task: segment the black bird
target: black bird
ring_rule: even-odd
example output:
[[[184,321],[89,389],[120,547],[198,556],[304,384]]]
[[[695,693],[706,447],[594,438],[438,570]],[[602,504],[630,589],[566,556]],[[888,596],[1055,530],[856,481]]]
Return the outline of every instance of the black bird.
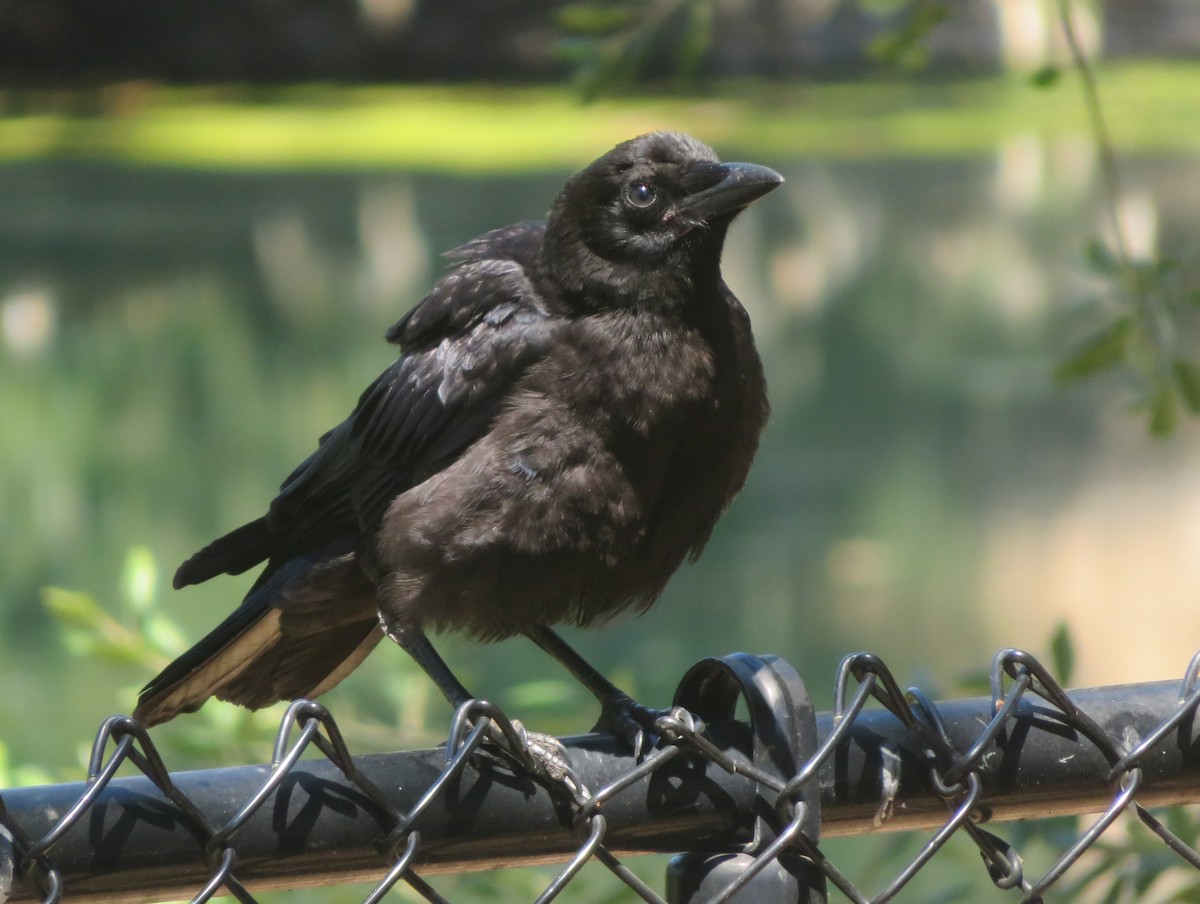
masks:
[[[197,709],[210,695],[252,708],[327,691],[351,672],[385,635],[409,651],[456,706],[470,697],[427,641],[425,631],[453,629],[485,641],[525,634],[561,661],[601,699],[607,724],[636,731],[648,716],[552,633],[551,624],[591,625],[652,604],[683,559],[698,557],[718,518],[744,483],[768,414],[765,382],[747,314],[720,277],[719,262],[728,225],[740,210],[784,181],[772,169],[745,163],[719,163],[711,149],[685,134],[658,132],[623,142],[566,182],[544,222],[522,222],[484,235],[449,253],[452,263],[430,293],[386,333],[402,354],[362,395],[348,419],[321,437],[317,450],[289,475],[265,515],[212,542],[179,566],[175,588],[267,564],[237,610],[142,689],[135,716],[148,726]]]

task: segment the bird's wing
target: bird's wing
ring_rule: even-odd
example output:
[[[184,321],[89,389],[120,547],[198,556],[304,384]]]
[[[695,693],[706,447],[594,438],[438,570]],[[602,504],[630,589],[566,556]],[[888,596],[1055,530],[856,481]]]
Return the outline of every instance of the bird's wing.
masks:
[[[427,297],[387,334],[404,349],[401,357],[364,391],[349,418],[322,437],[317,450],[288,476],[266,515],[213,542],[186,561],[176,574],[176,587],[199,582],[221,573],[238,573],[266,559],[271,563],[255,587],[262,587],[292,560],[344,553],[348,542],[372,533],[393,498],[450,463],[487,428],[512,385],[550,346],[558,323],[533,285],[525,266],[516,259],[481,256],[459,263],[442,278]]]
[[[135,715],[149,726],[195,708],[212,695],[256,708],[277,700],[327,691],[359,663],[380,638],[373,587],[355,559],[364,538],[371,536],[393,498],[455,460],[486,428],[521,374],[548,350],[560,321],[548,312],[523,263],[476,242],[476,252],[446,274],[426,298],[388,333],[404,349],[401,357],[365,390],[350,417],[321,438],[317,449],[284,482],[266,515],[214,541],[182,564],[175,575],[175,587],[202,581],[221,573],[239,573],[266,559],[268,564],[238,609],[143,688]]]

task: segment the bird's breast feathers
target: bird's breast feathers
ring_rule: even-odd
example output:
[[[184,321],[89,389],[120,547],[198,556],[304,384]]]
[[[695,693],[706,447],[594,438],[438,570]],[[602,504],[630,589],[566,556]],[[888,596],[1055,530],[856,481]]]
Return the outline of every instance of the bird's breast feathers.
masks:
[[[462,560],[493,543],[535,554],[560,547],[587,550],[614,561],[632,553],[669,500],[663,490],[685,476],[697,482],[687,493],[689,507],[705,509],[695,528],[705,536],[719,513],[741,486],[750,456],[721,438],[742,434],[757,436],[763,390],[758,356],[746,361],[719,351],[697,329],[671,317],[651,312],[614,311],[575,319],[561,326],[553,353],[532,364],[512,388],[486,432],[453,464],[394,500],[381,536],[404,537],[412,543],[389,544],[391,565],[421,549],[423,557],[438,549]],[[695,538],[681,535],[680,544],[690,547]]]

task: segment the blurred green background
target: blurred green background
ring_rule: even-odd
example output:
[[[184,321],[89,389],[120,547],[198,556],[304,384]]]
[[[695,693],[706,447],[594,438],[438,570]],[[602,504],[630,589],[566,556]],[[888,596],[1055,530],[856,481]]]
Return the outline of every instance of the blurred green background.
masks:
[[[1075,643],[1075,684],[1127,683],[1180,676],[1200,637],[1200,429],[1184,418],[1167,440],[1148,436],[1136,376],[1119,370],[1082,385],[1058,386],[1053,372],[1113,308],[1114,278],[1094,243],[1112,243],[1108,214],[1115,211],[1135,261],[1172,261],[1172,279],[1196,288],[1200,203],[1200,69],[1165,52],[1102,62],[1096,72],[1122,176],[1117,197],[1107,195],[1095,136],[1056,31],[1053,5],[1030,4],[1044,40],[1026,53],[1002,14],[979,27],[996,39],[977,67],[948,65],[939,27],[965,27],[953,13],[917,35],[932,57],[915,70],[876,55],[847,75],[833,67],[798,73],[717,71],[684,84],[672,79],[606,93],[603,69],[624,46],[586,30],[573,86],[557,73],[516,83],[248,85],[229,78],[201,86],[167,78],[17,80],[0,94],[0,679],[0,740],[16,779],[77,779],[82,750],[105,715],[128,711],[158,656],[200,636],[238,602],[253,577],[225,578],[177,594],[166,589],[175,565],[210,538],[259,514],[281,480],[394,355],[381,336],[427,289],[441,267],[438,254],[492,227],[543,215],[564,178],[615,143],[649,128],[686,128],[723,155],[774,166],[788,183],[738,220],[725,253],[725,276],[750,311],[770,382],[774,414],[749,483],[697,564],[683,570],[649,614],[569,639],[645,704],[667,705],[676,682],[696,659],[738,650],[777,653],[795,664],[826,709],[835,665],[844,654],[866,648],[935,695],[958,693],[1002,645],[1045,653],[1054,627],[1065,622]],[[540,731],[582,733],[596,716],[588,697],[526,641],[479,647],[448,636],[438,646],[468,686]],[[437,743],[450,712],[400,651],[385,646],[326,700],[360,751]],[[263,757],[262,737],[278,712],[255,721],[219,703],[155,731],[187,766]],[[1102,5],[1081,4],[1095,53],[1121,45]],[[65,629],[43,602],[94,628],[93,600],[114,617],[100,656],[94,630]],[[897,35],[914,4],[883,4],[881,35]],[[1196,316],[1183,313],[1177,341],[1194,350]],[[852,4],[829,4],[825,19],[794,24],[801,36]],[[152,631],[149,646],[121,629]]]

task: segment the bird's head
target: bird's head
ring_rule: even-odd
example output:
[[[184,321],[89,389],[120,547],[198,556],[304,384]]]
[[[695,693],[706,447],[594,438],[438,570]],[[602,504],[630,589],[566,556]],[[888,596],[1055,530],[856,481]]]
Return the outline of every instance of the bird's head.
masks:
[[[746,163],[721,163],[711,149],[687,134],[655,131],[620,144],[567,181],[551,209],[547,234],[548,263],[568,291],[622,297],[661,295],[655,285],[663,280],[690,280],[697,267],[717,268],[726,230],[733,217],[745,207],[783,182],[782,176],[767,167]]]

